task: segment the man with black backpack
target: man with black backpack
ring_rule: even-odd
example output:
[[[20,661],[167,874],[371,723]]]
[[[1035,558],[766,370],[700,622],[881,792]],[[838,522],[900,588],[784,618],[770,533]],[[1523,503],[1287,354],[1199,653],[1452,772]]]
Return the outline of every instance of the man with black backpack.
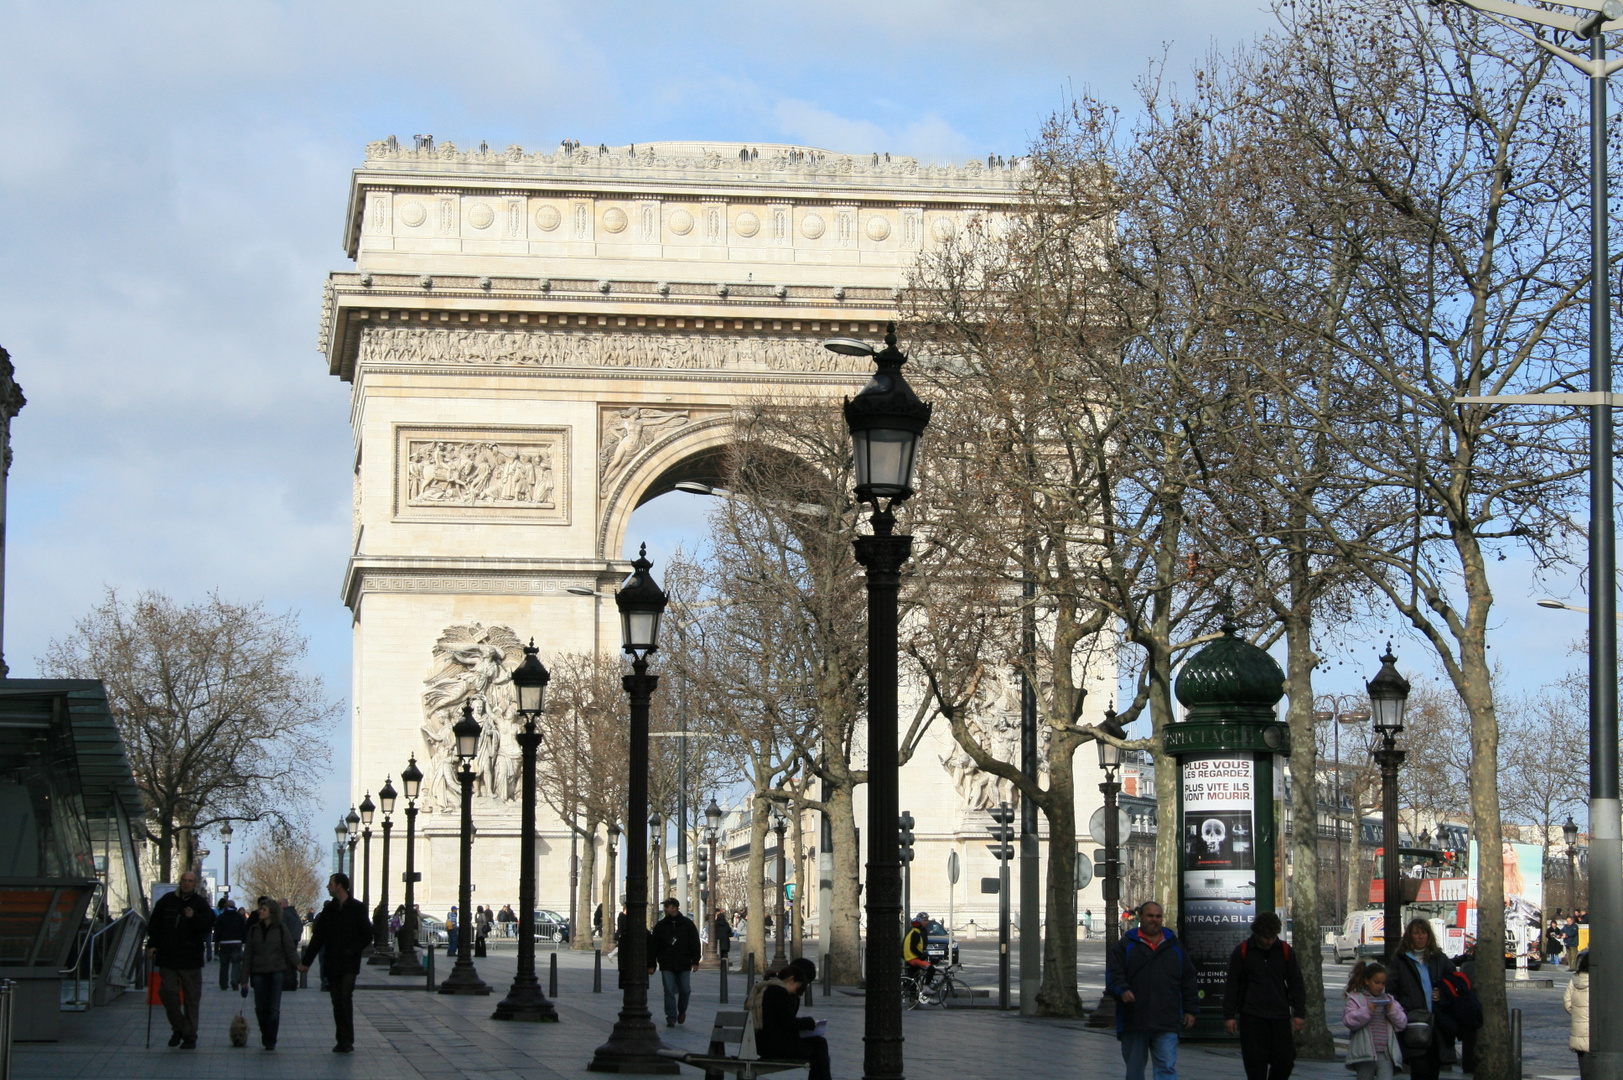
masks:
[[[1252,920],[1252,936],[1235,948],[1231,956],[1226,979],[1223,1007],[1226,1032],[1239,1034],[1242,1058],[1248,1080],[1288,1080],[1294,1066],[1295,1052],[1294,1036],[1305,1028],[1306,1004],[1305,985],[1297,959],[1287,943],[1280,940],[1281,920],[1275,912],[1263,911]]]

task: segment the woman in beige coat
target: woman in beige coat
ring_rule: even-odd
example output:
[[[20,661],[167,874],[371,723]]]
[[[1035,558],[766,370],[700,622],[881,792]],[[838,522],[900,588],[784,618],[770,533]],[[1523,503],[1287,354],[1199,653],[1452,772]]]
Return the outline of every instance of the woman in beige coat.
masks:
[[[1589,957],[1586,949],[1578,955],[1576,971],[1565,992],[1564,1005],[1570,1016],[1569,1047],[1577,1053],[1581,1080],[1589,1080],[1590,1072],[1588,1064],[1589,1040]]]

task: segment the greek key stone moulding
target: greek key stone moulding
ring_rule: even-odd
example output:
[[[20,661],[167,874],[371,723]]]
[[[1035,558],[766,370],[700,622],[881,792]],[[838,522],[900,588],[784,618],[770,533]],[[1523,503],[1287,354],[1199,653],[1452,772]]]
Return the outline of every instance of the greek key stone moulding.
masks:
[[[438,427],[399,425],[395,429],[395,473],[394,516],[397,521],[569,524],[569,427]]]

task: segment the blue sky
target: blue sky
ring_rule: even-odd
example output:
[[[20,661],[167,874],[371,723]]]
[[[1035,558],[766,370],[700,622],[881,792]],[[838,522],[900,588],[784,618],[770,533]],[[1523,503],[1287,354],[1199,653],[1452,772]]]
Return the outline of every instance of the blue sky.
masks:
[[[1131,109],[1133,82],[1164,54],[1170,77],[1184,79],[1212,48],[1227,48],[1267,28],[1270,17],[1244,0],[1167,0],[1157,5],[1041,2],[615,3],[52,3],[5,0],[0,50],[0,341],[11,353],[30,403],[15,424],[9,512],[5,654],[15,676],[32,675],[49,639],[64,636],[107,586],[197,598],[209,591],[299,612],[312,646],[308,664],[342,697],[349,684],[349,618],[337,595],[349,538],[348,386],[328,376],[315,346],[322,279],[347,265],[339,244],[349,174],[369,139],[429,132],[441,140],[552,149],[564,137],[609,144],[685,139],[780,141],[950,160],[1021,152],[1049,112],[1082,87]],[[1524,582],[1505,594],[1508,636],[1519,660],[1559,670],[1581,619],[1526,604]],[[667,497],[643,508],[630,533],[660,551],[702,532],[703,500]],[[346,804],[342,746],[313,825],[319,837]],[[1347,646],[1358,670],[1374,668],[1363,640]]]

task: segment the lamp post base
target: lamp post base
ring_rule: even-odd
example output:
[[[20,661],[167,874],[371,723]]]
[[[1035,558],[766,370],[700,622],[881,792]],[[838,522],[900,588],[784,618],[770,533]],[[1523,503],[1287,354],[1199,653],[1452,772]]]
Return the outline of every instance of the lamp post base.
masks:
[[[1087,1017],[1086,1026],[1093,1028],[1115,1028],[1117,1002],[1115,996],[1107,992],[1102,994],[1099,1004],[1095,1008]]]
[[[424,960],[415,947],[409,947],[395,957],[391,963],[388,974],[392,976],[423,976],[426,971]]]
[[[394,965],[398,958],[395,953],[393,943],[382,946],[374,946],[368,962],[368,966],[390,966],[392,975]]]
[[[559,1016],[553,1003],[545,997],[535,976],[531,974],[527,978],[522,975],[516,978],[507,995],[495,1008],[491,1019],[507,1021],[545,1022],[559,1022]]]
[[[474,966],[470,961],[465,963],[459,959],[451,973],[438,988],[438,993],[470,996],[491,994],[492,988],[480,979]]]
[[[631,1019],[623,1016],[616,1023],[608,1041],[599,1047],[587,1067],[591,1072],[673,1075],[680,1072],[678,1061],[659,1055],[663,1046],[650,1015],[645,1014],[641,1019]]]

